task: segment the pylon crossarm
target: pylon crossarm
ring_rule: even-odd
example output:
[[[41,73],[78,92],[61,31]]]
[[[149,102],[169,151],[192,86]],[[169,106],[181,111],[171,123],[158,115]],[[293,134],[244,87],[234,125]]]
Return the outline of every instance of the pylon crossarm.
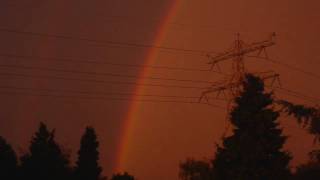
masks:
[[[214,65],[222,61],[230,59],[234,57],[244,56],[246,54],[252,53],[258,51],[258,53],[263,51],[267,57],[267,55],[265,49],[268,47],[275,45],[275,42],[272,40],[266,40],[268,41],[263,41],[258,43],[254,43],[250,44],[243,48],[237,49],[233,49],[224,53],[214,56],[208,55],[208,56],[212,61],[208,63]]]

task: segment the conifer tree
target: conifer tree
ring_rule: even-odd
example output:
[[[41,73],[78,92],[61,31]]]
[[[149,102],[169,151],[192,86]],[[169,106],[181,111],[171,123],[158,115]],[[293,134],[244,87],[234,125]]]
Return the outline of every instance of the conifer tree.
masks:
[[[268,93],[264,92],[264,82],[259,78],[249,74],[246,74],[243,84],[243,89],[239,96],[235,100],[235,104],[230,115],[230,120],[233,126],[233,133],[231,136],[224,138],[222,146],[218,145],[215,158],[213,161],[213,172],[216,180],[284,180],[289,178],[290,174],[288,164],[291,159],[289,153],[282,150],[286,137],[282,135],[282,131],[277,120],[279,116],[279,112],[277,112],[272,108],[273,100],[272,93]]]
[[[94,128],[90,127],[87,127],[85,132],[81,139],[80,149],[78,152],[78,159],[76,163],[75,176],[76,180],[97,180],[101,179],[101,173],[102,169],[99,164],[99,150],[98,152],[99,144]]]
[[[55,180],[59,179],[61,180],[65,180],[69,179],[69,161],[67,155],[64,154],[60,147],[55,141],[54,131],[49,132],[45,124],[41,123],[39,128],[32,139],[31,144],[29,148],[29,152],[21,157],[21,172],[22,178],[26,179],[39,180]]]
[[[4,138],[0,136],[0,179],[7,180],[5,179],[11,180],[16,179],[17,169],[17,157],[15,152],[12,148],[10,144],[8,144]]]

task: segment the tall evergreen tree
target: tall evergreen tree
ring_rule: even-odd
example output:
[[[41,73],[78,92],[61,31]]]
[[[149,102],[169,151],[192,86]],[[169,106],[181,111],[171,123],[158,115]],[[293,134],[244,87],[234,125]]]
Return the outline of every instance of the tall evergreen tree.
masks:
[[[215,179],[220,180],[286,180],[290,175],[288,164],[291,159],[289,153],[282,150],[286,137],[282,135],[282,131],[279,127],[277,119],[279,116],[279,112],[274,111],[272,107],[273,102],[272,93],[264,93],[264,82],[259,78],[249,74],[247,74],[243,83],[243,90],[235,100],[235,105],[232,110],[230,120],[234,128],[232,135],[223,139],[223,145],[217,147],[216,155],[213,161],[213,168]]]
[[[21,172],[22,178],[36,180],[55,180],[59,179],[61,180],[65,180],[69,179],[69,162],[68,157],[64,154],[59,145],[55,142],[54,135],[54,131],[49,132],[45,124],[41,123],[39,128],[32,139],[31,144],[29,148],[29,152],[21,157]]]
[[[130,175],[126,172],[122,174],[121,173],[113,175],[112,179],[110,180],[134,180],[134,177]]]
[[[102,169],[99,164],[99,150],[98,152],[99,143],[94,128],[90,127],[87,127],[85,132],[81,139],[80,149],[78,152],[78,159],[76,163],[75,176],[76,180],[99,180],[101,177],[101,173]]]
[[[15,152],[12,148],[6,141],[3,137],[0,136],[0,179],[7,180],[11,180],[16,179],[17,169],[17,157]]]

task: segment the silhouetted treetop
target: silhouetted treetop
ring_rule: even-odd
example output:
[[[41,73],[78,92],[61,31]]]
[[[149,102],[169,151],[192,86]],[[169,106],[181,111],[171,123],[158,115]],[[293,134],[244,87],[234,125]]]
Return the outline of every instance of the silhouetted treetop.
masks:
[[[86,180],[97,180],[101,178],[101,173],[102,169],[99,164],[99,150],[98,152],[99,144],[94,128],[90,127],[87,127],[85,132],[81,139],[80,146],[80,148],[78,152],[78,159],[76,163],[76,165],[75,174],[77,179]]]
[[[45,179],[49,180],[60,179],[66,179],[70,178],[69,175],[69,160],[67,155],[63,153],[62,149],[60,147],[55,141],[54,130],[49,131],[44,123],[40,123],[39,129],[32,138],[31,143],[29,149],[30,152],[26,154],[21,157],[21,165],[22,175],[26,178],[36,180],[41,180]]]

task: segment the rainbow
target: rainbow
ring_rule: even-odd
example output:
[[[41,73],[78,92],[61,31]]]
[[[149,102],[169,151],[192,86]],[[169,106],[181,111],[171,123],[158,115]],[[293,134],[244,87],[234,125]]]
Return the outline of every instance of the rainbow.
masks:
[[[141,102],[136,101],[132,101],[129,105],[128,111],[126,116],[123,122],[123,126],[121,128],[121,135],[116,155],[116,163],[114,171],[119,172],[126,170],[124,168],[127,158],[128,150],[129,152],[130,137],[133,126],[136,122],[139,117],[137,112],[141,104]],[[167,33],[169,28],[168,26],[177,13],[179,9],[182,0],[172,0],[171,4],[168,7],[165,16],[159,24],[153,44],[157,45],[161,45],[165,39]],[[159,50],[155,48],[151,48],[146,54],[144,60],[144,65],[148,66],[154,64],[157,58]],[[138,84],[143,82],[146,80],[143,78],[149,74],[149,70],[146,68],[139,73]],[[141,86],[137,86],[134,90],[134,94],[143,94],[145,89]],[[134,95],[132,98],[133,99],[137,98]]]

